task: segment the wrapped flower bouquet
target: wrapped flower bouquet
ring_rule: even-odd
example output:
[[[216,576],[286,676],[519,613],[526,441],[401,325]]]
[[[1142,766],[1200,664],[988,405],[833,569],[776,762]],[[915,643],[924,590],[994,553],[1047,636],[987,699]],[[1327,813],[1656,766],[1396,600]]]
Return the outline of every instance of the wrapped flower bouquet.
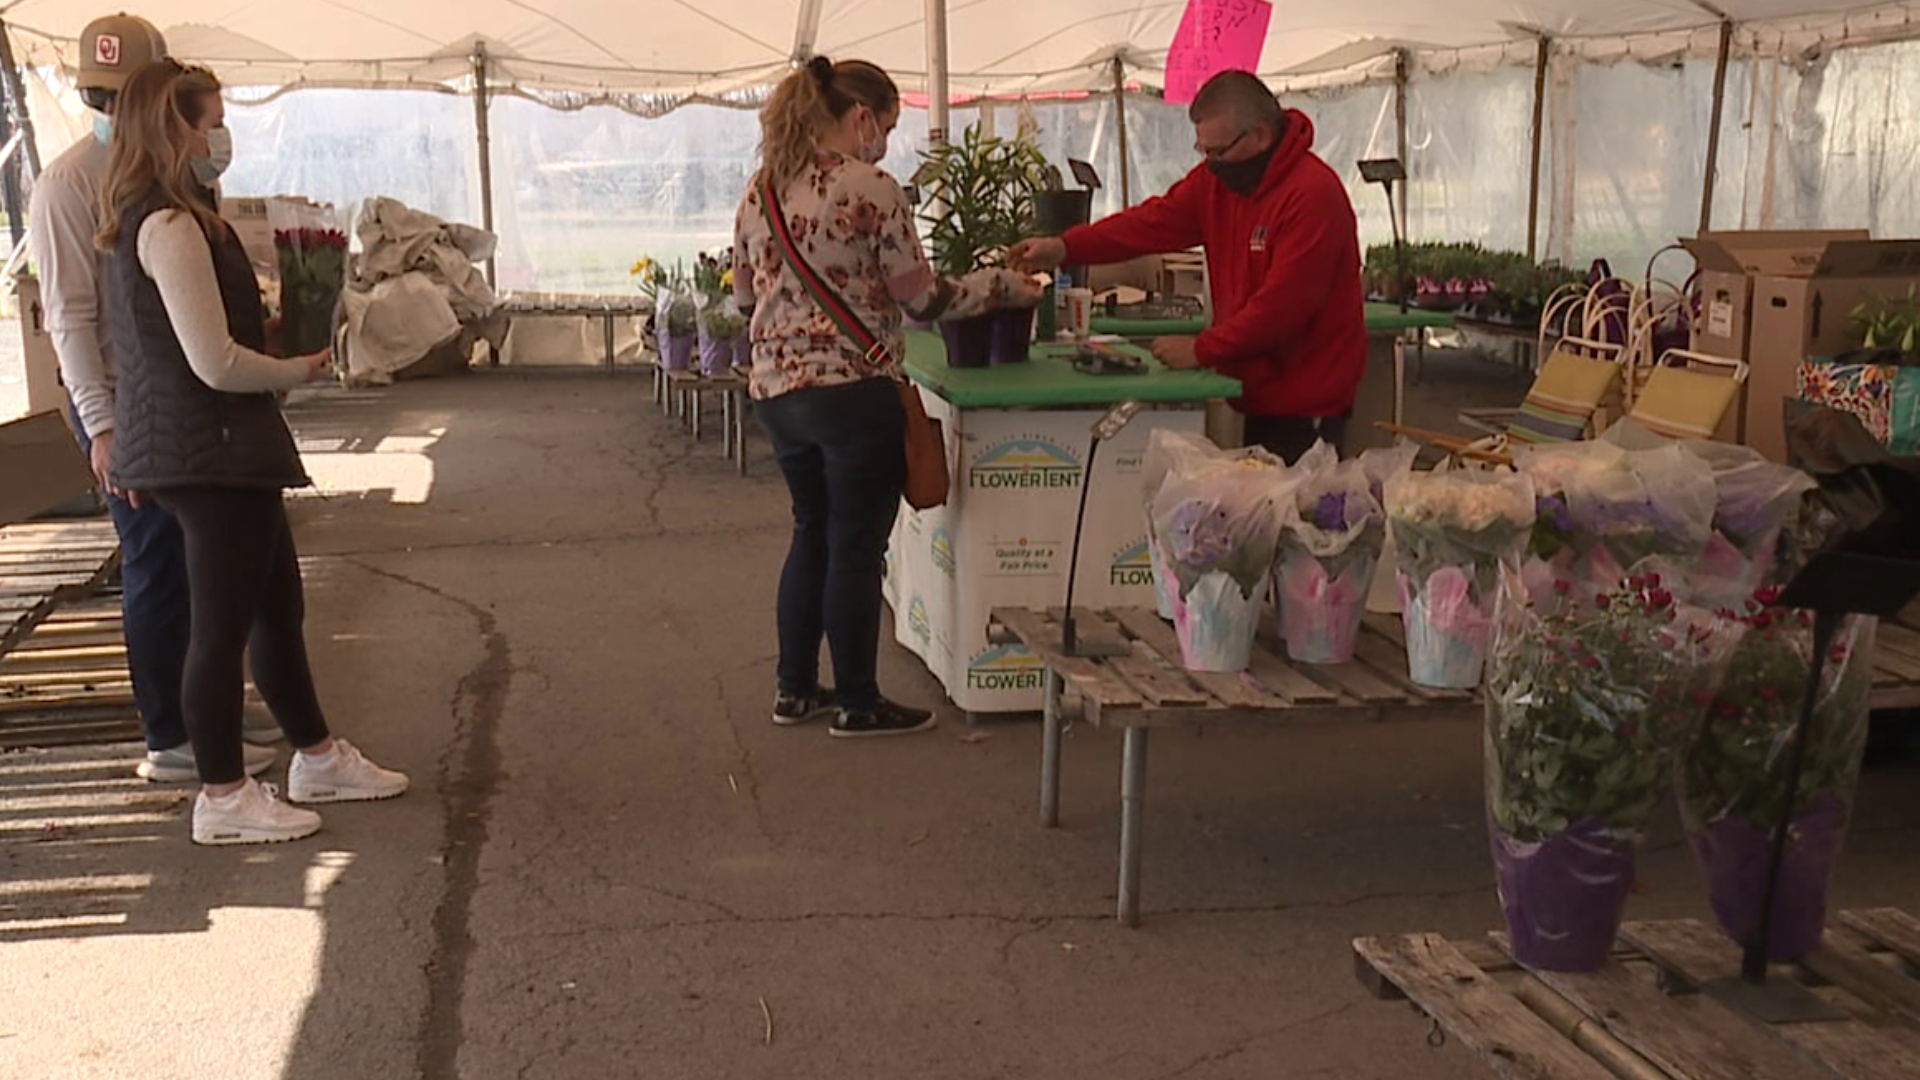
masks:
[[[1246,669],[1269,582],[1279,528],[1276,503],[1290,493],[1289,470],[1253,456],[1230,459],[1199,459],[1169,473],[1154,500],[1152,518],[1156,537],[1175,584],[1175,628],[1186,668],[1199,671],[1234,672]]]
[[[1634,879],[1636,846],[1648,821],[1671,787],[1674,771],[1714,696],[1725,660],[1738,638],[1738,628],[1680,603],[1657,575],[1630,579],[1591,597],[1574,597],[1572,582],[1559,582],[1551,601],[1528,603],[1517,588],[1504,590],[1485,686],[1487,803],[1499,894],[1517,958],[1529,967],[1561,971],[1593,970],[1606,961]]]
[[[1397,569],[1411,678],[1425,686],[1468,690],[1480,684],[1489,644],[1495,605],[1505,570],[1514,572],[1534,526],[1535,504],[1531,480],[1523,474],[1469,470],[1412,473],[1386,485],[1387,519],[1397,553]]]
[[[1866,738],[1872,677],[1873,619],[1855,616],[1844,621],[1823,666],[1799,789],[1789,809],[1788,760],[1810,679],[1814,644],[1811,614],[1771,607],[1778,590],[1763,587],[1736,616],[1745,627],[1680,775],[1683,817],[1689,840],[1706,877],[1711,906],[1719,924],[1733,941],[1742,945],[1760,928],[1774,827],[1787,819],[1788,840],[1766,951],[1775,962],[1793,961],[1818,946],[1824,929],[1829,891],[1850,816]]]
[[[1384,538],[1384,517],[1359,460],[1336,461],[1332,447],[1320,442],[1299,461],[1300,482],[1282,508],[1283,530],[1276,567],[1280,630],[1292,660],[1313,663],[1341,663],[1352,658],[1368,591]]]

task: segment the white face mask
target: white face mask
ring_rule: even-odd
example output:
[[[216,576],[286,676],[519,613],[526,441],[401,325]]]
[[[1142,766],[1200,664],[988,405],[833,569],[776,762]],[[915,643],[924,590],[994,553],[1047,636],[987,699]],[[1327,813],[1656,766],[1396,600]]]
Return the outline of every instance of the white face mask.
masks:
[[[233,160],[233,142],[230,130],[223,126],[212,129],[205,133],[209,149],[208,157],[194,159],[193,166],[196,177],[201,183],[210,186],[216,182],[230,166]]]
[[[863,135],[860,139],[856,155],[863,162],[875,166],[886,157],[888,150],[888,137],[879,127],[878,121],[874,118],[871,136]],[[868,113],[870,119],[872,114]]]

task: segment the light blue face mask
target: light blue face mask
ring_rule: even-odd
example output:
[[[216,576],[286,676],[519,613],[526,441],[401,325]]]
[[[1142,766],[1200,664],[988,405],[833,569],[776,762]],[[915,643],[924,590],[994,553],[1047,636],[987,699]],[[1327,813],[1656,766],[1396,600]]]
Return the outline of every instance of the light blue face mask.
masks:
[[[113,129],[113,118],[105,113],[95,112],[93,116],[93,129],[95,137],[104,145],[110,145]]]
[[[196,178],[204,185],[212,187],[230,166],[233,159],[233,144],[230,130],[221,126],[205,133],[209,146],[209,157],[195,158],[192,163]]]

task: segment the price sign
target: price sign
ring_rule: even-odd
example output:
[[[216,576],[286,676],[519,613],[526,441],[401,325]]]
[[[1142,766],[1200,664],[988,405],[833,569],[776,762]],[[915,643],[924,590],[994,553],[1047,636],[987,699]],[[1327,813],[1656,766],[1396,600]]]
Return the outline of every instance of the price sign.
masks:
[[[1209,78],[1224,70],[1257,71],[1272,14],[1272,5],[1266,0],[1188,0],[1170,46],[1166,66],[1165,99],[1176,105],[1191,102],[1201,85]]]

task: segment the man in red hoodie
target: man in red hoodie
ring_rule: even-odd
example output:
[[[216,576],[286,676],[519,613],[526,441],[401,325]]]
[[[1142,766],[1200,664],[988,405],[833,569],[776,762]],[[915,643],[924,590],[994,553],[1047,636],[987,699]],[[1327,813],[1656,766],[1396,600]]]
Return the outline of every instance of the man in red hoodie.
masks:
[[[1165,195],[1057,238],[1027,239],[1009,253],[1015,268],[1032,272],[1067,265],[1096,265],[1205,245],[1213,302],[1213,324],[1199,336],[1156,339],[1152,351],[1169,367],[1203,366],[1242,381],[1244,395],[1233,404],[1246,418],[1246,438],[1292,462],[1321,437],[1338,447],[1356,397],[1368,354],[1356,219],[1343,182],[1310,148],[1314,129],[1303,113],[1283,109],[1257,76],[1232,70],[1209,79],[1189,107],[1203,161]]]

